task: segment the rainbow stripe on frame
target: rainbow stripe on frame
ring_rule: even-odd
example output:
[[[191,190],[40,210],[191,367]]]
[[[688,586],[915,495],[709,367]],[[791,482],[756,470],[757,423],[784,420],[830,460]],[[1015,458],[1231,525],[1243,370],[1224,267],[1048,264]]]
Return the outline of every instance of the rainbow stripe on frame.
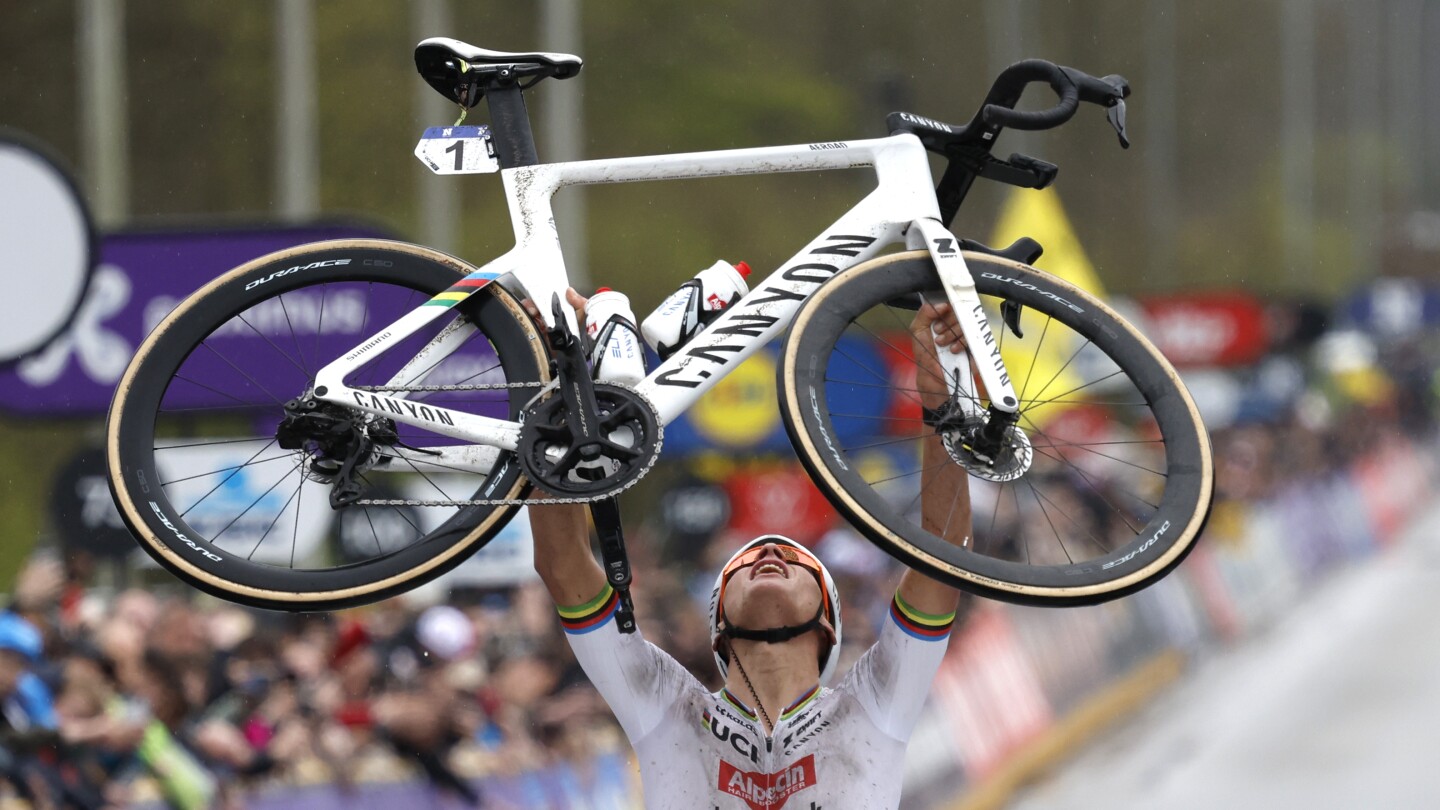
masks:
[[[481,288],[495,280],[499,274],[491,272],[477,271],[469,274],[446,290],[426,301],[422,306],[436,306],[449,308],[464,300]]]

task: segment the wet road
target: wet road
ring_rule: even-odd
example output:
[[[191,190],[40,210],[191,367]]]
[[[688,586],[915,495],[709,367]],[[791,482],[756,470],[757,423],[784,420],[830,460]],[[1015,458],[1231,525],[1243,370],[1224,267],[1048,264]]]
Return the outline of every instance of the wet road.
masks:
[[[1336,574],[1305,596],[1292,612],[1268,630],[1193,665],[1181,681],[1130,722],[1102,737],[1048,780],[1016,795],[1012,809],[1106,808],[1110,810],[1186,810],[1364,808],[1440,808],[1440,503],[1409,528],[1395,549]]]

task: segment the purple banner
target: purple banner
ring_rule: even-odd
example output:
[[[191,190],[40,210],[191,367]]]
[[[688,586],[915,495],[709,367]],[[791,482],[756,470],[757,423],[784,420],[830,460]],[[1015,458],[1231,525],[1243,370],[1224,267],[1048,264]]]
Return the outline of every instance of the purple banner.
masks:
[[[245,262],[268,253],[305,243],[330,239],[385,236],[374,229],[339,225],[235,230],[200,230],[110,234],[102,239],[97,266],[87,294],[70,326],[41,352],[0,372],[0,410],[26,416],[96,416],[105,413],[115,386],[142,339],[179,301],[212,279]],[[249,340],[260,345],[262,338],[252,335]]]
[[[625,810],[638,806],[630,781],[632,767],[621,753],[597,755],[580,770],[564,763],[517,773],[468,780],[470,786],[481,798],[480,804],[474,805],[452,792],[443,791],[425,782],[363,782],[347,786],[336,784],[293,786],[257,791],[245,797],[244,805],[251,810],[388,810],[399,807],[421,810],[462,810],[479,806],[492,810]],[[163,804],[140,804],[140,810],[160,809]]]

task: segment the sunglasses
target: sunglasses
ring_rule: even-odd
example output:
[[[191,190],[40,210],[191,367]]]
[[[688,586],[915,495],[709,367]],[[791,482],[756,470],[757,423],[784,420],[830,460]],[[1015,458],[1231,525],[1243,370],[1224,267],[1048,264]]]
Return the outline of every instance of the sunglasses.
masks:
[[[814,556],[805,551],[792,546],[778,544],[773,547],[784,563],[797,565],[809,571],[815,578],[820,587],[825,615],[829,614],[829,596],[824,586],[821,563]],[[723,571],[719,596],[720,605],[724,605],[724,590],[731,578],[742,569],[753,566],[770,552],[766,545],[760,545],[745,552],[734,558]]]

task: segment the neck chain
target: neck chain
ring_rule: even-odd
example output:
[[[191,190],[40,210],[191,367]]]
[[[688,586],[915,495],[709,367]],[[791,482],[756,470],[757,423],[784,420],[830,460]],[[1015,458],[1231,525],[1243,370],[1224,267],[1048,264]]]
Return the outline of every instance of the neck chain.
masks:
[[[730,644],[730,657],[739,670],[746,685],[766,726],[767,737],[774,732],[774,726],[760,698],[742,664],[733,644]]]

